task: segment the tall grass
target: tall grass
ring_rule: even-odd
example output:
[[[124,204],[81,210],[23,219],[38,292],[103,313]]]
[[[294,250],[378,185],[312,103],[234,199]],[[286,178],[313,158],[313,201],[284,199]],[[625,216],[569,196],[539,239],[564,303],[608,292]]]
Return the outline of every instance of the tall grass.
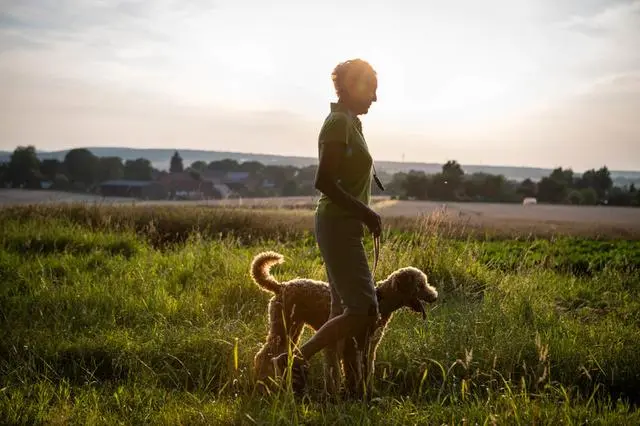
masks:
[[[375,398],[370,402],[326,400],[322,392],[321,356],[313,360],[308,398],[297,402],[288,392],[266,396],[256,393],[251,376],[251,360],[265,336],[268,295],[251,282],[247,271],[252,257],[263,249],[278,250],[287,260],[272,271],[281,280],[302,276],[325,279],[322,263],[309,232],[301,224],[307,219],[300,213],[217,212],[220,223],[212,221],[209,230],[183,225],[181,216],[165,217],[161,229],[179,229],[180,236],[162,244],[141,230],[152,211],[141,211],[137,217],[116,208],[61,210],[41,208],[4,211],[0,242],[0,416],[7,424],[59,423],[126,424],[155,423],[257,424],[326,423],[388,424],[495,423],[499,424],[566,423],[638,423],[636,386],[640,371],[638,275],[623,268],[602,268],[587,276],[572,275],[537,264],[501,268],[484,255],[486,242],[471,239],[465,244],[450,240],[442,228],[427,226],[418,232],[386,233],[377,278],[381,279],[399,266],[413,265],[424,270],[442,298],[428,308],[427,321],[405,309],[394,317],[377,353]],[[268,216],[274,223],[261,223]]]

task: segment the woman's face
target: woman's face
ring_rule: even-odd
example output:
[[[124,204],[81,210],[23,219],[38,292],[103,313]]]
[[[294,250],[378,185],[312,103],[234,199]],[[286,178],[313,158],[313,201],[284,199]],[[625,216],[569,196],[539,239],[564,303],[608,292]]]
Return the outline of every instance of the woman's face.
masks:
[[[357,76],[347,84],[347,89],[349,101],[349,106],[353,113],[358,114],[366,114],[368,111],[372,103],[377,101],[377,79],[375,75],[371,74]]]

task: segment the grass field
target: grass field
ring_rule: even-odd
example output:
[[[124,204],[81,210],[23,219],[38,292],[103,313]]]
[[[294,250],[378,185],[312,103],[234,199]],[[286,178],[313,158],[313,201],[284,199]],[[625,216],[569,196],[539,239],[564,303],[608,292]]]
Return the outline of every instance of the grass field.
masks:
[[[378,279],[400,266],[411,265],[424,269],[442,297],[429,308],[426,322],[410,311],[400,311],[393,319],[378,352],[375,398],[368,404],[356,401],[327,401],[321,394],[321,356],[313,360],[309,396],[298,402],[287,392],[265,396],[255,393],[251,377],[251,360],[266,332],[267,295],[249,281],[248,268],[252,257],[263,249],[277,250],[286,256],[286,263],[272,270],[281,281],[301,275],[324,279],[324,270],[310,230],[310,215],[306,211],[154,206],[35,205],[0,208],[0,418],[3,424],[561,424],[639,424],[637,385],[640,378],[640,243],[631,227],[611,228],[586,237],[582,230],[553,236],[545,229],[521,224],[508,229],[470,224],[463,230],[444,216],[387,219]]]

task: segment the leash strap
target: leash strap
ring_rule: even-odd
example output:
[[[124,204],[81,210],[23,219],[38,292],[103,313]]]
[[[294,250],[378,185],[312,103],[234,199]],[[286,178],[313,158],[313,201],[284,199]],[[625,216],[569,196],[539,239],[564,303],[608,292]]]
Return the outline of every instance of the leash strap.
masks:
[[[375,282],[375,275],[379,258],[380,246],[380,236],[376,236],[378,237],[374,237],[374,261],[372,274]]]

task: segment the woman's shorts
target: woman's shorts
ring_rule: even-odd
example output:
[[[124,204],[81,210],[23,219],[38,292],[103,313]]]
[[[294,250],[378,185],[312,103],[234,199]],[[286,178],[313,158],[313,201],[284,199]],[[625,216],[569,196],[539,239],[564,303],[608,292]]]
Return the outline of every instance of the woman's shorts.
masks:
[[[378,306],[374,283],[363,244],[364,232],[364,225],[360,220],[349,217],[336,217],[323,214],[316,214],[315,221],[316,240],[325,263],[325,267],[331,289],[332,299],[331,315],[334,316],[343,312],[352,315],[378,315]]]

